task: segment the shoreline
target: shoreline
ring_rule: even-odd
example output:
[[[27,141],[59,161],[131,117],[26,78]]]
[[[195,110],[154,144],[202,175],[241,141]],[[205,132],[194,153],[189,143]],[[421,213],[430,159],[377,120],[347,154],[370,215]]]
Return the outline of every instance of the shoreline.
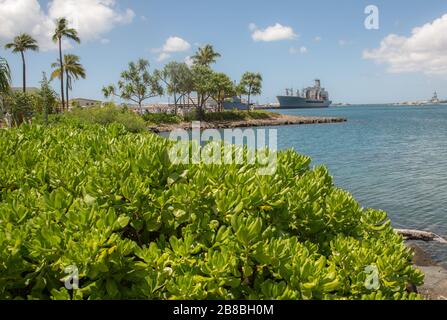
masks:
[[[447,270],[441,265],[432,260],[429,254],[422,249],[419,245],[412,241],[407,242],[407,247],[413,251],[415,255],[413,261],[414,266],[423,272],[425,276],[424,284],[416,289],[417,292],[422,295],[424,299],[431,300],[447,300]]]
[[[326,124],[347,122],[347,118],[337,117],[321,117],[299,116],[295,116],[276,114],[266,119],[233,120],[207,122],[201,122],[201,129],[233,129],[238,128],[261,127],[275,126],[294,125]],[[152,125],[148,127],[149,131],[156,133],[170,132],[178,129],[191,130],[191,122],[180,122],[182,123]]]

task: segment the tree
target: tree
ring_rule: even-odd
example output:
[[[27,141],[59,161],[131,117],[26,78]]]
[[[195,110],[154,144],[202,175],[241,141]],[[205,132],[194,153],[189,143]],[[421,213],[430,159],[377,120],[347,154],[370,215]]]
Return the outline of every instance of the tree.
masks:
[[[208,66],[216,62],[217,58],[221,57],[220,53],[215,52],[213,46],[211,45],[207,45],[205,46],[200,48],[197,52],[192,58],[195,65],[206,66]]]
[[[78,43],[82,42],[81,41],[76,30],[73,28],[69,28],[67,18],[59,18],[56,23],[56,28],[54,33],[52,39],[55,43],[58,43],[59,51],[59,62],[63,62],[60,67],[61,69],[60,76],[61,90],[62,108],[64,111],[66,104],[65,106],[64,91],[64,66],[62,52],[62,40],[64,37],[72,40]],[[67,103],[67,109],[68,107],[68,101]]]
[[[11,116],[11,121],[10,125],[16,126],[20,125],[27,120],[31,119],[35,104],[35,97],[32,95],[25,92],[12,92],[4,97],[4,108],[7,113]]]
[[[10,69],[8,64],[6,60],[5,59],[0,57],[0,95],[9,91],[10,87],[11,79]]]
[[[11,49],[13,53],[20,53],[22,58],[23,74],[23,92],[26,93],[26,66],[25,53],[27,50],[38,51],[39,48],[36,40],[27,34],[24,33],[14,38],[13,42],[5,45],[5,49]]]
[[[44,116],[45,118],[45,123],[48,124],[48,116],[49,114],[54,112],[54,106],[56,105],[58,98],[57,100],[57,95],[55,91],[50,87],[49,82],[45,73],[46,72],[43,72],[43,76],[41,82],[41,88],[39,94],[39,96],[42,102]]]
[[[219,111],[223,112],[225,99],[230,98],[235,96],[236,92],[236,88],[231,80],[226,74],[222,73],[214,73],[212,77],[211,84],[211,91],[212,97],[218,104]]]
[[[4,112],[6,101],[6,95],[10,93],[10,88],[11,78],[9,65],[5,59],[0,57],[0,118],[2,117]]]
[[[192,91],[196,92],[197,99],[195,101],[189,98],[193,105],[197,108],[199,119],[202,120],[204,115],[204,107],[206,103],[211,96],[213,87],[212,84],[214,72],[207,66],[201,65],[194,65],[192,69]]]
[[[70,54],[64,54],[64,69],[66,82],[65,86],[66,96],[67,105],[69,106],[69,92],[73,87],[73,80],[79,80],[79,78],[86,79],[86,73],[84,68],[80,62],[80,57],[76,55]],[[51,80],[61,77],[62,70],[60,62],[52,63],[52,68],[55,68],[51,76]]]
[[[249,110],[252,110],[251,102],[250,100],[252,95],[260,95],[262,92],[262,83],[263,79],[261,75],[262,74],[256,73],[246,72],[242,77],[240,84],[243,89],[245,94],[247,94],[248,98],[248,104]]]
[[[149,71],[149,63],[147,60],[141,59],[136,62],[129,62],[129,69],[121,73],[121,79],[118,83],[118,88],[119,92],[117,94],[117,88],[113,85],[103,88],[103,93],[106,98],[108,98],[113,95],[125,100],[132,101],[138,104],[141,115],[143,112],[142,105],[144,101],[150,98],[163,95],[163,89],[159,82],[159,78],[157,74],[151,75]]]
[[[161,71],[156,70],[154,73],[166,86],[166,90],[168,94],[173,95],[174,99],[175,114],[178,114],[178,105],[179,101],[187,95],[190,91],[190,86],[187,84],[191,83],[191,72],[189,68],[185,63],[171,62],[164,67]]]

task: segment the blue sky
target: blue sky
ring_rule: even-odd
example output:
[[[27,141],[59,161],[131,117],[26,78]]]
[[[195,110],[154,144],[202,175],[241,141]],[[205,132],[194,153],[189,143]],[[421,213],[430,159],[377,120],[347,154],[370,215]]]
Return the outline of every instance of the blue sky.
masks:
[[[261,102],[275,102],[275,96],[283,92],[287,86],[299,89],[312,83],[314,78],[319,77],[335,102],[366,103],[381,103],[411,100],[428,99],[436,89],[441,98],[447,98],[447,74],[446,67],[447,47],[444,43],[443,31],[447,34],[447,18],[433,22],[447,13],[447,1],[440,0],[414,1],[396,0],[390,1],[359,0],[273,1],[246,0],[242,1],[212,1],[196,0],[192,1],[100,0],[84,0],[85,7],[79,4],[79,15],[85,40],[81,45],[75,45],[67,51],[80,55],[88,74],[88,79],[76,82],[71,96],[102,99],[101,87],[116,82],[129,61],[142,57],[149,60],[152,68],[159,68],[171,60],[183,61],[186,57],[192,55],[199,45],[210,43],[223,57],[213,66],[216,70],[225,72],[237,81],[245,70],[260,72],[264,78],[264,87],[262,96],[255,98]],[[63,7],[74,0],[0,0],[0,18],[9,19],[17,30],[36,33],[38,40],[44,36],[32,26],[45,17],[50,19],[61,12],[73,12],[73,8]],[[50,73],[50,66],[57,58],[57,52],[48,47],[40,53],[27,53],[29,86],[38,86],[42,71]],[[0,29],[0,56],[6,57],[12,67],[14,84],[19,86],[21,82],[21,65],[20,56],[4,51],[3,46],[15,30]],[[255,41],[252,36],[255,29],[248,27],[253,23],[259,32],[278,24],[293,31],[294,36],[275,41]],[[169,52],[170,57],[163,61],[157,61],[164,45],[169,37],[181,38],[190,45],[189,49],[179,52]],[[376,5],[380,11],[380,30],[368,30],[363,26],[366,16],[364,12],[366,5]],[[30,9],[22,14],[20,8],[12,7],[20,2],[28,7],[34,2],[34,17]],[[391,38],[380,51],[381,41],[391,34],[397,34],[399,38]],[[411,31],[426,24],[431,24],[415,35]],[[105,19],[95,18],[96,13],[105,15]],[[369,59],[365,58],[364,50],[370,50]],[[98,4],[91,10],[87,7],[93,3]],[[167,101],[166,97],[153,100]],[[100,10],[103,5],[109,10]]]

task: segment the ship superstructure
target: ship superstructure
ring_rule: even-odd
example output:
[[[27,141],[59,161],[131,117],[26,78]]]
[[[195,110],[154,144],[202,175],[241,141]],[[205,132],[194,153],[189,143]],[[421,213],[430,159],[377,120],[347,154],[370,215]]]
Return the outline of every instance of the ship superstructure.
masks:
[[[280,109],[320,108],[327,108],[331,105],[332,101],[329,100],[329,93],[321,85],[321,81],[316,78],[314,87],[308,87],[304,89],[301,94],[298,89],[295,94],[294,89],[286,89],[286,95],[277,97],[280,105]]]

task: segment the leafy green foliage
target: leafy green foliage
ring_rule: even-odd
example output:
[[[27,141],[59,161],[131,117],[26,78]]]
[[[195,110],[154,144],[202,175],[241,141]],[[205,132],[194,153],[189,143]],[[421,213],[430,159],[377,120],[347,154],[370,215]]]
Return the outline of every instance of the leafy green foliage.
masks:
[[[55,91],[51,87],[45,73],[43,73],[41,83],[41,87],[37,95],[36,94],[36,99],[37,103],[35,109],[39,113],[43,113],[45,118],[50,114],[57,113],[57,108],[59,101],[58,97]]]
[[[0,57],[0,97],[2,96],[1,95],[8,92],[10,88],[11,80],[11,75],[10,68],[8,63],[4,58]]]
[[[37,108],[39,104],[39,96],[35,94],[26,93],[19,91],[21,92],[11,92],[7,95],[3,96],[3,110],[11,115],[12,125],[17,126],[23,123],[28,120],[32,117],[33,113]]]
[[[247,72],[242,76],[239,88],[241,89],[241,93],[246,94],[248,99],[248,105],[251,106],[251,96],[254,95],[260,95],[262,92],[262,83],[263,79],[261,74],[257,73]]]
[[[224,108],[224,103],[227,98],[232,98],[237,94],[235,86],[231,79],[227,75],[223,73],[214,73],[211,82],[211,95],[218,104],[218,110],[223,112]]]
[[[192,58],[193,61],[195,65],[204,66],[209,66],[212,64],[216,62],[217,58],[221,58],[221,54],[215,51],[213,46],[208,44],[206,46],[200,47],[196,53]]]
[[[311,170],[309,158],[287,151],[278,154],[277,172],[271,176],[258,176],[257,165],[171,165],[167,154],[172,142],[149,133],[131,134],[120,124],[79,126],[66,124],[47,126],[22,126],[16,129],[0,131],[0,299],[328,299],[418,299],[418,295],[406,293],[406,285],[411,282],[419,286],[424,276],[413,268],[411,251],[405,247],[403,239],[393,231],[384,212],[361,208],[351,195],[335,187],[327,170],[323,166]],[[74,264],[79,269],[79,288],[71,291],[64,288],[65,268]],[[380,287],[377,291],[365,288],[367,265],[378,268]]]
[[[190,69],[186,63],[170,62],[161,70],[155,70],[153,75],[158,78],[165,84],[166,88],[166,94],[173,95],[174,101],[175,110],[177,114],[177,111],[178,104],[182,99],[186,99],[186,95],[192,91],[192,74]]]
[[[261,110],[258,110],[250,112],[239,110],[226,110],[221,112],[211,112],[204,115],[204,121],[210,122],[221,121],[239,121],[248,120],[265,119],[269,119],[275,114],[273,113]],[[199,116],[195,112],[184,114],[184,121],[191,121],[198,120]]]
[[[181,122],[182,118],[179,116],[174,114],[162,113],[147,113],[143,115],[143,119],[149,123],[154,124],[176,124]]]
[[[164,91],[159,81],[160,79],[158,73],[151,74],[149,70],[149,61],[140,58],[137,62],[129,62],[128,70],[122,71],[120,79],[118,82],[118,90],[113,84],[103,88],[103,93],[106,98],[113,96],[116,96],[122,99],[133,102],[138,104],[140,108],[140,112],[142,113],[142,105],[144,101],[150,98],[162,95]]]
[[[75,124],[79,127],[84,127],[89,124],[95,124],[106,125],[114,123],[123,125],[127,131],[136,133],[137,132],[141,132],[146,130],[146,123],[141,117],[125,108],[119,108],[112,104],[108,104],[103,107],[75,108],[72,112],[61,115],[56,115],[50,118],[50,122],[55,123]]]

